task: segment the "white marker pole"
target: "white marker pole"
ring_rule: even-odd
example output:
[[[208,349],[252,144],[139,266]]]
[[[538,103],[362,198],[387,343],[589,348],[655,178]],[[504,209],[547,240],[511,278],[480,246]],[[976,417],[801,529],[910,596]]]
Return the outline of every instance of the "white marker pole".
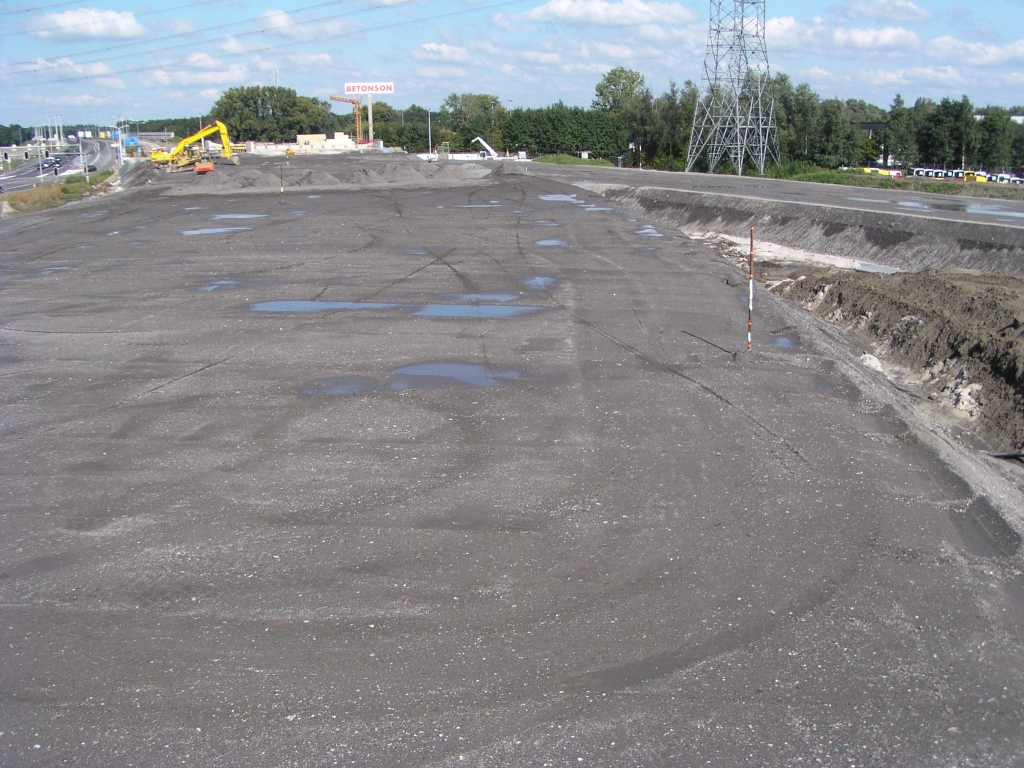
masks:
[[[749,290],[748,313],[748,352],[752,349],[753,308],[754,290],[754,235],[755,227],[751,225],[750,230],[749,274]]]

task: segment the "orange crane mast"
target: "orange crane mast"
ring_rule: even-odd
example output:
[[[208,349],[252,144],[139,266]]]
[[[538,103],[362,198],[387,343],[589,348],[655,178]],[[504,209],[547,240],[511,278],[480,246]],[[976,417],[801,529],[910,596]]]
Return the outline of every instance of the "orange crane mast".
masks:
[[[362,97],[348,97],[332,95],[328,98],[333,101],[345,102],[353,104],[353,111],[355,119],[356,135],[356,139],[357,143],[361,142],[363,138],[362,131]]]

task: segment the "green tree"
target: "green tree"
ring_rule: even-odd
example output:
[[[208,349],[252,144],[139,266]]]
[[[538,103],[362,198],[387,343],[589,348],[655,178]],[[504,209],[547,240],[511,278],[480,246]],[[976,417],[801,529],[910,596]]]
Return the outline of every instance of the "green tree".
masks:
[[[860,156],[863,132],[849,121],[842,102],[837,99],[829,99],[821,103],[819,140],[814,160],[817,164],[827,168],[855,165]]]
[[[336,118],[331,112],[329,103],[314,98],[298,96],[293,89],[270,86],[244,86],[227,89],[215,103],[211,111],[211,118],[223,121],[228,127],[230,136],[237,141],[260,141],[277,142],[294,141],[297,134],[328,132],[332,125],[337,125]]]
[[[1013,166],[1013,142],[1015,137],[1014,124],[1007,110],[997,107],[988,107],[985,111],[985,115],[978,125],[978,149],[977,158],[980,166],[990,170],[1005,171]]]
[[[922,158],[926,163],[940,167],[951,168],[965,168],[975,161],[977,142],[977,127],[973,107],[965,95],[959,102],[944,97],[939,104],[930,108],[926,103],[920,111],[920,120],[918,134],[918,142]],[[925,100],[918,100],[919,105]]]
[[[652,92],[647,88],[643,75],[638,72],[620,66],[612,69],[604,75],[595,87],[595,98],[592,103],[592,109],[604,112],[617,119],[622,128],[624,143],[634,145],[633,164],[638,165],[642,163],[644,155],[651,157],[645,148],[650,146],[653,140],[655,107]]]
[[[445,128],[453,132],[452,149],[468,150],[476,147],[471,143],[476,136],[480,136],[496,147],[491,138],[503,121],[505,110],[498,96],[490,94],[458,94],[452,93],[440,105],[439,122]]]
[[[888,123],[886,130],[886,141],[890,154],[900,166],[906,169],[911,168],[918,163],[919,155],[914,114],[907,108],[901,95],[897,94],[889,110]]]

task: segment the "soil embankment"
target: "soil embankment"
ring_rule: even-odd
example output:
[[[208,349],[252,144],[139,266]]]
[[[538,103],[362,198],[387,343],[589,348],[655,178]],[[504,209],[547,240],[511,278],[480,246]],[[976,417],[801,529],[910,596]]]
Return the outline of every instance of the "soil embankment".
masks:
[[[1024,450],[1024,229],[1005,225],[955,222],[926,217],[759,200],[654,188],[601,187],[604,197],[631,205],[690,234],[702,234],[719,243],[726,256],[747,265],[742,238],[714,238],[717,234],[742,235],[755,225],[759,242],[783,245],[770,257],[757,260],[756,275],[769,290],[865,337],[879,358],[902,369],[930,400],[941,406],[949,421],[980,436],[990,447],[1003,451]],[[836,264],[861,265],[882,266],[865,271],[837,268]]]
[[[1024,277],[956,270],[935,270],[887,275],[826,268],[789,267],[783,276],[769,263],[761,263],[757,271],[774,292],[795,301],[831,321],[869,337],[879,357],[909,370],[930,399],[943,405],[982,436],[995,449],[1007,451],[1024,448]]]
[[[630,187],[601,184],[579,184],[612,200],[631,205],[688,233],[719,233],[742,234],[752,226],[757,228],[758,239],[808,251],[878,263],[908,271],[936,268],[965,268],[1024,275],[1024,229],[997,224],[955,222],[906,213],[865,211],[804,203],[778,202],[727,195],[690,192],[654,187]],[[934,203],[939,211],[944,206],[967,206],[964,200],[941,198]],[[971,205],[998,205],[997,201],[983,204],[972,200]]]

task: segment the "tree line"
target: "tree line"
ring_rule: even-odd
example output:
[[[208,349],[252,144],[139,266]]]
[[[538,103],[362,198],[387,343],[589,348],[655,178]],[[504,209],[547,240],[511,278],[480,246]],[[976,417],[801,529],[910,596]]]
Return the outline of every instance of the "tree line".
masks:
[[[424,152],[446,141],[453,151],[475,151],[474,138],[480,135],[498,151],[525,151],[531,155],[589,153],[598,158],[624,157],[627,164],[678,171],[685,167],[694,113],[700,93],[690,80],[655,97],[641,73],[618,66],[600,78],[590,107],[568,106],[561,102],[541,108],[508,108],[496,94],[452,93],[435,112],[416,105],[401,110],[379,100],[373,106],[375,138],[413,152]],[[887,110],[860,100],[823,99],[807,84],[795,85],[786,74],[779,74],[772,81],[782,162],[833,168],[891,162],[904,167],[983,168],[990,171],[1019,170],[1024,164],[1024,127],[1010,118],[1024,113],[1024,106],[976,108],[967,97],[933,100],[921,97],[909,106],[898,93]],[[249,86],[226,89],[206,116],[138,122],[142,131],[172,130],[180,138],[217,119],[226,123],[233,141],[293,142],[297,134],[346,132],[355,135],[354,113],[348,106],[336,113],[329,101],[300,95],[289,87]],[[31,139],[31,129],[0,125],[0,144],[22,143]],[[367,106],[363,104],[363,126],[367,125]]]

